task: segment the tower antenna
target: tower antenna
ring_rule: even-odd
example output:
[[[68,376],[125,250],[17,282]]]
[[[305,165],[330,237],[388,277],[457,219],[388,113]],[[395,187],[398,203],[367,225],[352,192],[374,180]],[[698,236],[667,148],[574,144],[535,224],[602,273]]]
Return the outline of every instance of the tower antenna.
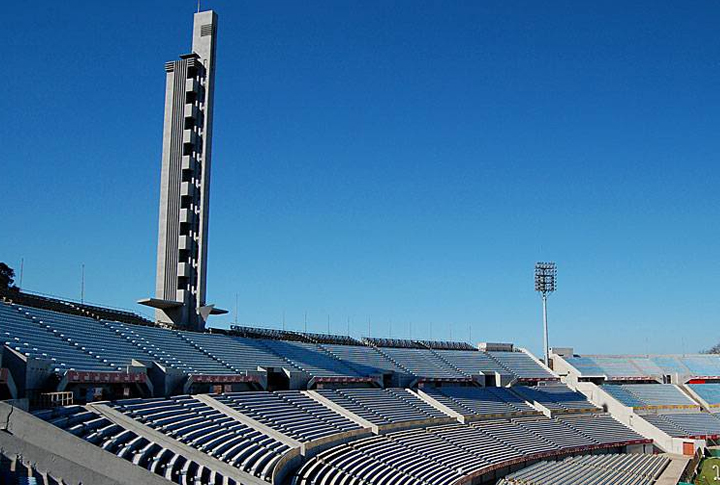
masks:
[[[238,322],[238,293],[236,293],[235,296],[235,323],[237,326]]]
[[[85,266],[84,262],[81,266],[81,303],[84,304],[85,283]]]
[[[198,0],[197,3],[197,12],[199,13],[201,9],[201,0]]]

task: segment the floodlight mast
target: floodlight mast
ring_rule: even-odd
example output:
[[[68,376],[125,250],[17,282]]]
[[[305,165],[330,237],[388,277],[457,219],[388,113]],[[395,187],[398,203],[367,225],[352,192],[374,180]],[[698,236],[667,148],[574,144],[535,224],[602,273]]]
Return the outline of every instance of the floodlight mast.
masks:
[[[547,307],[547,297],[556,290],[557,268],[555,262],[537,262],[535,266],[535,290],[540,293],[542,297],[543,317],[544,356],[545,365],[550,366],[548,332]]]

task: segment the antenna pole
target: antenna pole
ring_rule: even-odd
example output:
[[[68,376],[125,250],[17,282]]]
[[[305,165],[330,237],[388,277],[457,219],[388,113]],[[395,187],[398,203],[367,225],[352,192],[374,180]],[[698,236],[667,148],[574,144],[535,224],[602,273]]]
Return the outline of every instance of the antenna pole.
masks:
[[[21,258],[20,272],[19,283],[19,287],[21,290],[23,286],[24,266],[24,258]]]
[[[330,316],[328,313],[327,318],[327,334],[330,335]]]
[[[285,310],[283,310],[282,315],[282,330],[284,331],[286,330],[285,315]]]
[[[238,293],[236,293],[235,296],[235,323],[237,326],[238,322]]]
[[[201,0],[198,0],[197,3],[197,12],[199,13],[201,9]]]
[[[85,263],[81,264],[81,303],[84,303],[85,283]]]
[[[307,311],[305,311],[304,316],[304,333],[307,333]]]

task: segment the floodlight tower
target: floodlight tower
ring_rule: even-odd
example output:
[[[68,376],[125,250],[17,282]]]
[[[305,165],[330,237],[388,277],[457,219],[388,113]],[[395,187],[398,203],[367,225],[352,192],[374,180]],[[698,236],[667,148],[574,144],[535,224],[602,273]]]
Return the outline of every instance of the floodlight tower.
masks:
[[[555,262],[537,262],[535,266],[535,290],[540,293],[542,297],[543,319],[544,353],[544,360],[546,365],[550,367],[549,356],[548,329],[547,312],[547,297],[556,290],[557,268]]]

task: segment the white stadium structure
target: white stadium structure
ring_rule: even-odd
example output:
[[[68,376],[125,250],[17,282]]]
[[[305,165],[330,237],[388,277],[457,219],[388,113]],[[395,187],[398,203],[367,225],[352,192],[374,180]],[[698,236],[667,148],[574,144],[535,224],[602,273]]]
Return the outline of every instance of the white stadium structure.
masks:
[[[292,332],[244,326],[219,329],[206,325],[209,316],[224,312],[205,302],[207,218],[217,14],[201,11],[195,15],[192,52],[166,64],[167,86],[156,295],[139,302],[156,310],[155,322],[133,313],[41,296],[14,288],[0,289],[0,484],[119,484],[246,485],[414,485],[515,484],[670,485],[691,477],[703,454],[714,448],[720,435],[720,358],[716,355],[577,356],[570,348],[552,349],[548,366],[526,350],[509,343],[471,343],[368,338]]]

